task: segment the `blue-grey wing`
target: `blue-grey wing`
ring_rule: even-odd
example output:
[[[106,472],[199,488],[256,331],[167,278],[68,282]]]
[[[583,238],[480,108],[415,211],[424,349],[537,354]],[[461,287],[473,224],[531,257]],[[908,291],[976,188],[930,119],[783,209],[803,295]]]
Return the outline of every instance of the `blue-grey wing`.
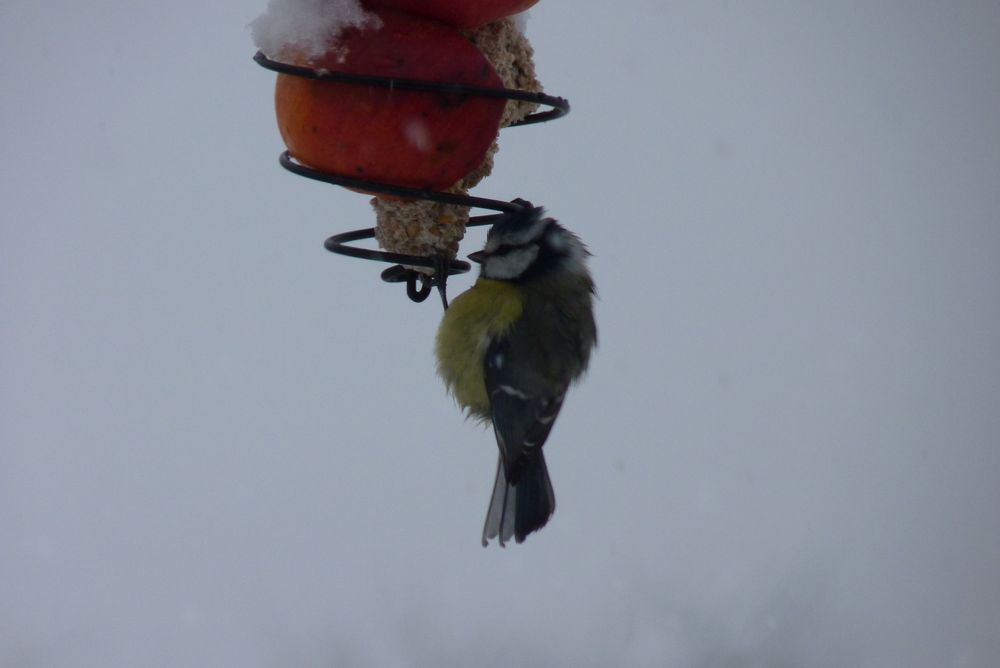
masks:
[[[510,355],[510,338],[502,338],[492,342],[488,349],[485,362],[486,389],[491,402],[491,414],[495,432],[508,480],[512,484],[516,484],[523,459],[531,457],[533,453],[538,453],[545,442],[560,411],[565,393],[566,387],[554,388],[547,384],[539,382],[532,382],[533,369],[524,366],[524,360],[512,359]]]

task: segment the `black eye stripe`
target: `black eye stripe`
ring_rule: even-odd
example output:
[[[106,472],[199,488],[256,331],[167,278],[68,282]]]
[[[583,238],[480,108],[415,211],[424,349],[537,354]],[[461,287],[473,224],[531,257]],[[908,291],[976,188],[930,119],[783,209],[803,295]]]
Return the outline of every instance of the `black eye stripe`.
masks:
[[[501,244],[489,253],[490,256],[500,256],[505,255],[510,252],[518,249],[523,247],[519,245],[509,244]]]

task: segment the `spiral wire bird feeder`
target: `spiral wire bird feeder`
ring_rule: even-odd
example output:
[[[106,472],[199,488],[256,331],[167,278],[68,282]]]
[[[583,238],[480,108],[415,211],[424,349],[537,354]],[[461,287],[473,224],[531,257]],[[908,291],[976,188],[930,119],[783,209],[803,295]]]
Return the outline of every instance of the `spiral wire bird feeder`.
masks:
[[[337,72],[275,61],[259,50],[253,58],[260,66],[278,73],[311,79],[394,90],[429,92],[457,96],[476,96],[507,99],[547,106],[547,110],[530,113],[507,127],[517,127],[549,121],[566,115],[570,108],[568,100],[538,92],[506,88],[495,88],[474,85]],[[467,272],[472,267],[468,262],[449,258],[442,253],[431,255],[417,255],[371,249],[349,245],[353,242],[375,238],[375,227],[335,234],[326,240],[324,248],[333,253],[362,259],[395,264],[381,273],[382,279],[388,282],[405,282],[408,297],[415,302],[423,302],[435,286],[439,292],[443,305],[447,309],[446,282],[448,276]],[[286,170],[307,178],[373,194],[495,211],[499,213],[469,217],[466,227],[494,224],[506,216],[522,214],[534,207],[529,202],[519,199],[507,201],[471,196],[467,194],[406,187],[318,170],[298,163],[286,149],[279,157],[279,162]],[[434,270],[430,273],[418,271],[415,267]]]

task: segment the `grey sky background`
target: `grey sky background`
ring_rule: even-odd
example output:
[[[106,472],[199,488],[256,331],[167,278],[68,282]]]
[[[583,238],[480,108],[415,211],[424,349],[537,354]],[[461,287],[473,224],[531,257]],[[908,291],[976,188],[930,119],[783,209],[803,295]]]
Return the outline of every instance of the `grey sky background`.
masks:
[[[272,74],[254,66],[247,25],[265,2],[12,2],[0,4],[2,160],[0,175],[0,666],[353,666],[988,667],[1000,656],[1000,54],[1000,7],[994,2],[539,2],[527,26],[546,90],[570,98],[574,112],[559,122],[504,132],[495,172],[475,193],[538,202],[589,243],[599,289],[600,347],[586,381],[572,392],[547,447],[559,508],[545,531],[505,550],[478,545],[496,458],[492,434],[463,418],[434,375],[432,343],[441,308],[412,304],[370,264],[325,253],[324,237],[373,223],[366,197],[292,176],[278,167]],[[478,249],[482,232],[472,232],[462,252]]]

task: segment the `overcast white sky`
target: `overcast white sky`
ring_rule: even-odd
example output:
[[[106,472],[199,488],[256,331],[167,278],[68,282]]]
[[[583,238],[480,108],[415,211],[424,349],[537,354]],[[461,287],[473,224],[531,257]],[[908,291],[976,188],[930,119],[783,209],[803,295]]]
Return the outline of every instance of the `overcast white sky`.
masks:
[[[559,508],[549,526],[520,546],[484,549],[478,543],[496,458],[492,434],[463,419],[433,373],[432,342],[441,309],[433,300],[417,306],[377,278],[381,267],[324,252],[325,236],[372,223],[366,197],[292,176],[279,169],[271,74],[253,64],[248,25],[266,2],[9,2],[0,3],[0,127],[4,146],[0,176],[0,667],[547,666],[989,668],[1000,654],[1000,8],[996,2],[539,2],[528,25],[546,89],[574,103],[566,120],[504,132],[496,170],[476,194],[533,200],[582,236],[595,252],[601,345],[586,381],[572,392],[547,448]]]

